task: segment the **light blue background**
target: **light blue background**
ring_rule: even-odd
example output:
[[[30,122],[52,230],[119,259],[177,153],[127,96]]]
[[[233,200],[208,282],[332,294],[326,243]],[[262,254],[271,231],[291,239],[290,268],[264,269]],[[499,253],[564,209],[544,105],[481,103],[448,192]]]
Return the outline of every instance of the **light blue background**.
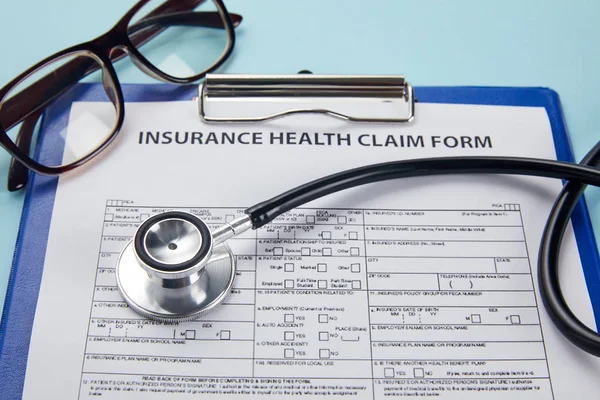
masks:
[[[576,157],[580,159],[600,138],[600,23],[600,3],[596,0],[508,0],[500,1],[462,0],[224,0],[229,10],[244,15],[243,23],[237,30],[237,44],[231,59],[220,71],[231,73],[294,73],[302,69],[311,69],[314,73],[361,74],[404,74],[413,85],[543,86],[555,89],[561,97]],[[135,2],[119,0],[87,1],[75,0],[46,0],[15,1],[3,0],[0,6],[0,55],[0,87],[36,61],[68,46],[93,38],[108,29]],[[23,193],[10,193],[2,188],[0,194],[0,307],[4,298],[23,201]],[[121,82],[151,82],[127,62],[124,68],[119,68]],[[587,196],[596,232],[600,224],[600,198],[594,190],[588,190]],[[5,152],[0,151],[0,184],[4,188],[9,159]]]

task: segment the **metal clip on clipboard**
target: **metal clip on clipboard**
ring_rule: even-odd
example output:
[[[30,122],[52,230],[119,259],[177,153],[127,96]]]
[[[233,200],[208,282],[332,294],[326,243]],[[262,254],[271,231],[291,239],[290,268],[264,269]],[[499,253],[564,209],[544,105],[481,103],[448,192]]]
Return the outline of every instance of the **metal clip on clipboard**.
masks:
[[[357,76],[301,74],[291,75],[249,75],[227,74],[208,74],[203,82],[199,85],[198,106],[200,117],[205,122],[218,123],[262,122],[296,114],[322,114],[352,122],[381,123],[406,123],[413,120],[415,100],[412,87],[408,84],[403,76]]]

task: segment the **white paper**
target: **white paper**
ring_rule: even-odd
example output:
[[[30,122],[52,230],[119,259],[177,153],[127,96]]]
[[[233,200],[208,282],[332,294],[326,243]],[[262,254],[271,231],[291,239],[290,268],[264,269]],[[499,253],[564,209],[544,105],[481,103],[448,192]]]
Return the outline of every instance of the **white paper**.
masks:
[[[445,399],[550,399],[593,398],[599,390],[600,361],[571,345],[556,329],[545,312],[537,290],[536,263],[540,234],[561,182],[542,178],[506,176],[453,176],[413,178],[371,184],[334,194],[295,209],[262,228],[229,241],[239,263],[234,289],[221,307],[197,321],[166,326],[140,317],[125,306],[115,286],[114,268],[117,256],[140,222],[152,214],[171,208],[202,214],[212,229],[252,205],[320,176],[372,163],[433,156],[496,155],[556,158],[549,122],[544,108],[430,104],[418,103],[415,123],[406,126],[350,124],[322,116],[296,116],[258,125],[202,125],[193,102],[127,104],[125,125],[116,144],[95,161],[59,180],[42,282],[33,331],[23,398],[103,399],[276,398],[294,397],[375,399],[420,396]],[[567,233],[562,254],[563,287],[569,303],[590,327],[595,325],[572,231]],[[72,119],[101,104],[78,103],[73,106]],[[159,133],[162,144],[154,144],[146,132]],[[236,136],[235,143],[214,143]]]

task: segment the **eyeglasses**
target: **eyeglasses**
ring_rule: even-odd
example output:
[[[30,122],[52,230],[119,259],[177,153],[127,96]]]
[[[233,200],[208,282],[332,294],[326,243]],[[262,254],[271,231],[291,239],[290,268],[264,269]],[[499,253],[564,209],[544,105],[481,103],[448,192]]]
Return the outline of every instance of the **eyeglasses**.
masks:
[[[122,90],[113,64],[128,55],[139,69],[154,79],[177,84],[193,83],[219,67],[231,54],[235,41],[234,27],[242,21],[241,15],[229,14],[222,0],[142,0],[135,5],[107,32],[95,39],[63,50],[39,62],[14,79],[0,90],[0,145],[8,151],[12,157],[8,180],[8,189],[13,192],[26,186],[29,170],[40,174],[57,175],[81,166],[104,150],[116,137],[124,122],[124,102]],[[82,113],[72,112],[69,128],[61,135],[65,140],[66,147],[61,161],[56,163],[38,162],[29,155],[33,133],[40,117],[50,104],[70,94],[82,84],[101,82],[104,89],[100,98]]]

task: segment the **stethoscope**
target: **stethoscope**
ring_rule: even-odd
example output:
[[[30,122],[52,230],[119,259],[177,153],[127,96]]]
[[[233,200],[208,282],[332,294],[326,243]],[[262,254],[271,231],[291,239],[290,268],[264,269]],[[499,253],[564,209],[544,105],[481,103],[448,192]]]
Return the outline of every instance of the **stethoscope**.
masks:
[[[296,207],[332,193],[369,183],[406,177],[447,174],[502,174],[527,175],[560,179],[567,181],[556,201],[548,219],[541,243],[538,264],[538,277],[541,296],[551,318],[562,333],[577,346],[590,353],[600,357],[600,335],[583,324],[571,311],[561,293],[558,277],[558,258],[561,240],[574,208],[587,185],[600,186],[600,171],[591,166],[600,162],[600,143],[589,153],[581,164],[540,159],[501,157],[454,157],[407,160],[369,165],[326,176],[295,188],[246,209],[243,215],[211,231],[204,221],[192,214],[176,211],[169,211],[150,217],[139,226],[133,237],[120,254],[116,268],[116,277],[119,290],[131,309],[147,318],[170,323],[196,319],[209,313],[220,305],[231,290],[236,272],[236,258],[226,241],[250,229],[257,229],[267,224],[280,215]]]

